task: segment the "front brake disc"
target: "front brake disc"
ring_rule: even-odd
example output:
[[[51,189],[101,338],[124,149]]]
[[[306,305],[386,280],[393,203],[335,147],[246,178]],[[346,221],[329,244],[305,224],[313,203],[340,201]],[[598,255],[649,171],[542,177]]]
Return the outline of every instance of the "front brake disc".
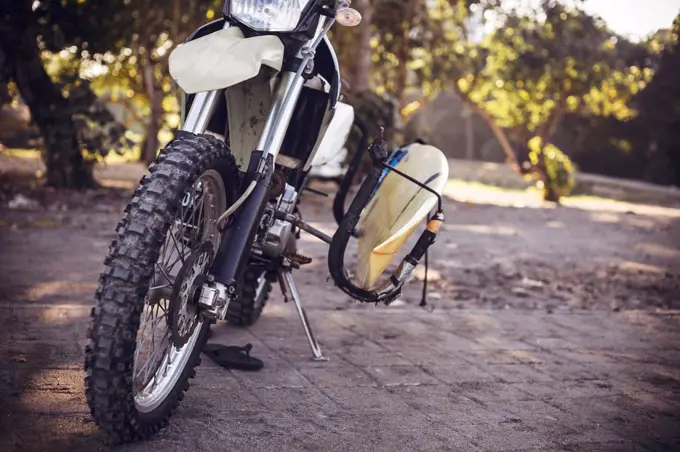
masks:
[[[171,339],[174,346],[179,349],[188,341],[199,322],[199,314],[198,303],[201,293],[201,289],[207,279],[208,272],[214,256],[212,242],[204,242],[200,247],[192,252],[182,266],[177,275],[173,288],[168,309],[168,322],[171,334]]]

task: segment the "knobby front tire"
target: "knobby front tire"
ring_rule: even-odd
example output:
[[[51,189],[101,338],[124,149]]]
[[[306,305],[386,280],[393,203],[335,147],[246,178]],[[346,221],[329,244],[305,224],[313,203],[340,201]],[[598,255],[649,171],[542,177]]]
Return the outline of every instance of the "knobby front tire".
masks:
[[[85,381],[87,402],[94,420],[113,444],[146,439],[165,427],[189,387],[189,380],[196,375],[195,369],[200,363],[201,349],[206,340],[210,326],[207,321],[199,321],[190,338],[182,348],[191,347],[175,360],[178,365],[163,397],[142,409],[133,389],[133,373],[140,322],[143,311],[151,305],[146,299],[151,284],[157,274],[157,262],[183,200],[202,175],[208,171],[215,180],[218,173],[226,188],[224,198],[228,202],[233,199],[239,176],[234,158],[224,143],[210,136],[184,134],[167,145],[150,169],[150,174],[142,179],[117,228],[117,238],[112,242],[96,294],[96,306],[92,309],[85,363],[86,376]],[[171,343],[168,357],[175,347]]]

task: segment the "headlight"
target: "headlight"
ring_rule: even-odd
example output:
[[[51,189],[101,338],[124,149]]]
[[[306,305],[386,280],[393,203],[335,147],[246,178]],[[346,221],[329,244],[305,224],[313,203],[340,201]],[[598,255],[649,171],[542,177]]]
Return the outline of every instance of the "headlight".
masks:
[[[311,0],[230,0],[230,12],[233,17],[243,24],[257,31],[285,32],[294,30],[298,23],[304,9]]]

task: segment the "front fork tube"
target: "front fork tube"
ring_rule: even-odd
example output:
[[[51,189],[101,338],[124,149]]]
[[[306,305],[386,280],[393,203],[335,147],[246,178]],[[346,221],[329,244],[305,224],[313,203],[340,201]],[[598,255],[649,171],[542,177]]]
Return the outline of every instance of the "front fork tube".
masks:
[[[286,71],[281,76],[271,109],[258,145],[258,149],[252,153],[245,179],[241,187],[246,188],[252,181],[256,181],[255,189],[234,214],[234,223],[223,233],[219,251],[211,272],[216,281],[225,285],[230,296],[234,296],[237,289],[236,285],[245,271],[254,238],[267,202],[276,159],[281,147],[293,115],[304,81],[303,77],[293,72]]]
[[[229,294],[233,295],[236,290],[236,283],[244,271],[257,228],[267,201],[276,158],[284,139],[305,79],[292,72],[284,72],[281,76],[275,96],[258,148],[251,155],[248,169],[242,185],[243,190],[254,180],[257,184],[250,195],[233,215],[235,221],[222,234],[220,247],[212,271],[216,281],[225,285]],[[205,133],[220,96],[224,95],[224,90],[216,90],[196,94],[181,130],[197,134]]]
[[[314,39],[309,42],[310,46],[302,49],[297,56],[302,61],[297,72],[287,71],[282,72],[258,147],[252,154],[242,189],[248,187],[252,181],[256,181],[256,186],[250,195],[234,213],[234,221],[223,233],[219,250],[211,271],[217,282],[225,285],[229,294],[233,296],[236,291],[236,284],[245,269],[255,234],[268,198],[275,162],[282,145],[304,84],[302,73],[308,62],[314,56],[314,50],[332,23],[321,20],[317,27]],[[219,96],[223,95],[224,89],[196,94],[182,129],[195,134],[205,133]]]
[[[237,285],[245,271],[251,248],[265,208],[269,197],[271,183],[274,170],[274,162],[271,154],[265,157],[262,152],[256,150],[251,158],[250,166],[243,185],[245,188],[255,179],[256,183],[254,190],[234,214],[234,222],[223,232],[218,252],[211,272],[216,281],[225,285],[230,296],[236,295]],[[259,173],[258,168],[264,161],[264,174]]]
[[[224,95],[224,90],[215,90],[211,91],[197,93],[194,98],[191,107],[181,128],[183,131],[192,133],[197,135],[204,134],[209,124],[220,96]]]

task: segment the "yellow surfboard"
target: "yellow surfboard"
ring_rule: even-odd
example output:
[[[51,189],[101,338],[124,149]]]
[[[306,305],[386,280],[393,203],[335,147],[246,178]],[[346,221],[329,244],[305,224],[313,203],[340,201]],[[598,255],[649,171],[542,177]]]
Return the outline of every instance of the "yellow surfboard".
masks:
[[[356,281],[363,289],[370,290],[416,229],[436,206],[438,200],[434,195],[391,171],[383,179],[371,200],[362,213],[359,224],[360,230],[357,270],[355,276]],[[442,193],[448,179],[449,169],[447,159],[439,149],[429,145],[414,143],[398,150],[392,158],[399,161],[393,167],[425,184],[439,194]]]

